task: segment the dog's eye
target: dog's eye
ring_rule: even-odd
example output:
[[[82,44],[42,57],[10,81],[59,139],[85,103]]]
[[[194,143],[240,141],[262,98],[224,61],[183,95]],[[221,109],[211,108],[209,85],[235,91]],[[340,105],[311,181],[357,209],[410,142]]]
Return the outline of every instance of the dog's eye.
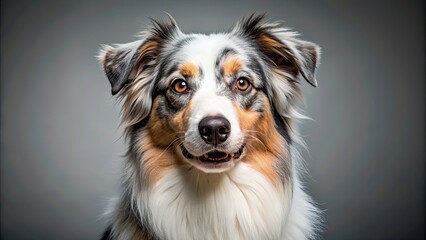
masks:
[[[240,78],[236,81],[236,85],[235,88],[240,91],[246,91],[250,88],[251,84],[248,80],[249,79],[244,78]]]
[[[183,79],[178,79],[176,80],[175,80],[172,86],[173,91],[175,91],[177,93],[185,93],[189,91],[187,82]]]

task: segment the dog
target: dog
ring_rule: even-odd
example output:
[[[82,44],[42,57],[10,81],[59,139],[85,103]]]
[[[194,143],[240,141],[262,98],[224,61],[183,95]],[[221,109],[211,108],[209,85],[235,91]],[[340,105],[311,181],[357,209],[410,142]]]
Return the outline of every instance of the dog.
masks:
[[[221,239],[226,240],[249,239],[314,239],[321,223],[320,211],[305,192],[300,180],[303,169],[297,148],[302,142],[296,128],[296,121],[304,116],[298,112],[302,101],[300,80],[304,78],[311,86],[317,86],[315,74],[320,55],[320,49],[316,44],[298,39],[298,34],[289,30],[282,23],[267,21],[264,15],[252,15],[241,19],[228,33],[200,34],[184,34],[170,15],[167,21],[152,20],[152,27],[141,33],[137,41],[111,46],[103,45],[99,55],[99,60],[111,85],[112,95],[118,95],[122,102],[122,122],[128,146],[120,196],[108,213],[109,225],[101,239],[155,239],[180,240]]]

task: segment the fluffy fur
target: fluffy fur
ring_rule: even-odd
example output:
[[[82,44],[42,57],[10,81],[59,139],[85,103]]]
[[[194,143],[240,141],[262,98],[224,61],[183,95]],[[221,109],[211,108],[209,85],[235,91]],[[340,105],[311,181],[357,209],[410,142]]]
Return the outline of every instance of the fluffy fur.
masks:
[[[296,148],[301,142],[295,126],[295,120],[304,117],[296,111],[301,97],[299,83],[301,77],[316,87],[315,72],[319,57],[319,47],[315,44],[297,39],[297,34],[288,30],[280,23],[270,23],[263,21],[264,17],[252,15],[239,21],[229,33],[208,34],[185,34],[181,32],[172,18],[164,24],[153,20],[153,26],[140,34],[140,40],[130,43],[103,47],[99,56],[101,64],[111,84],[113,95],[117,94],[123,101],[122,120],[129,146],[123,173],[123,192],[107,213],[110,225],[102,239],[254,239],[314,239],[320,221],[319,212],[305,192],[299,179],[302,169]],[[212,143],[207,141],[200,127],[204,118],[218,116],[227,123],[224,140]]]

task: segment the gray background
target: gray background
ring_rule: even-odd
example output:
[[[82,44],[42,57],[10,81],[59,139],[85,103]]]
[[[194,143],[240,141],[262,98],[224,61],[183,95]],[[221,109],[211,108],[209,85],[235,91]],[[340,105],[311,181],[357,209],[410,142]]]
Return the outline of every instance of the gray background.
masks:
[[[301,127],[310,150],[302,152],[311,175],[306,179],[309,191],[325,212],[325,229],[321,235],[323,239],[423,239],[425,219],[425,62],[424,1],[251,1],[246,2],[210,1],[193,3],[173,1],[84,1],[1,1],[1,239],[96,239],[105,227],[100,217],[108,198],[117,192],[120,166],[125,149],[118,119],[120,106],[110,94],[109,85],[95,58],[100,44],[132,41],[135,34],[149,24],[148,17],[165,18],[164,11],[171,13],[184,31],[206,32],[227,30],[238,19],[253,12],[267,12],[272,19],[285,20],[287,24],[303,34],[302,38],[318,43],[324,49],[317,77],[320,87],[314,88],[303,82],[307,105],[307,113],[315,121],[305,121]]]

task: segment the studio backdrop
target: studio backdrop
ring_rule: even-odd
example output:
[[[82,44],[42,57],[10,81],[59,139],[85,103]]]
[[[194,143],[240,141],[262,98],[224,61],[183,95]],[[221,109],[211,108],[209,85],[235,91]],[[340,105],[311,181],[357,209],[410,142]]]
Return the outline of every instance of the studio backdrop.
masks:
[[[101,217],[109,198],[119,192],[120,172],[126,149],[119,124],[120,104],[111,96],[109,84],[95,57],[101,44],[122,43],[135,40],[135,35],[150,24],[149,18],[164,19],[169,12],[184,32],[220,32],[229,30],[237,20],[252,13],[267,13],[271,20],[284,20],[286,25],[302,33],[301,38],[314,42],[322,47],[322,56],[317,73],[318,88],[302,83],[306,103],[305,112],[312,120],[303,121],[300,127],[308,148],[301,151],[309,173],[304,179],[308,190],[323,211],[324,227],[320,236],[325,239],[425,239],[425,62],[424,1],[222,1],[41,1],[1,0],[1,230],[1,239],[97,239],[106,226]]]

